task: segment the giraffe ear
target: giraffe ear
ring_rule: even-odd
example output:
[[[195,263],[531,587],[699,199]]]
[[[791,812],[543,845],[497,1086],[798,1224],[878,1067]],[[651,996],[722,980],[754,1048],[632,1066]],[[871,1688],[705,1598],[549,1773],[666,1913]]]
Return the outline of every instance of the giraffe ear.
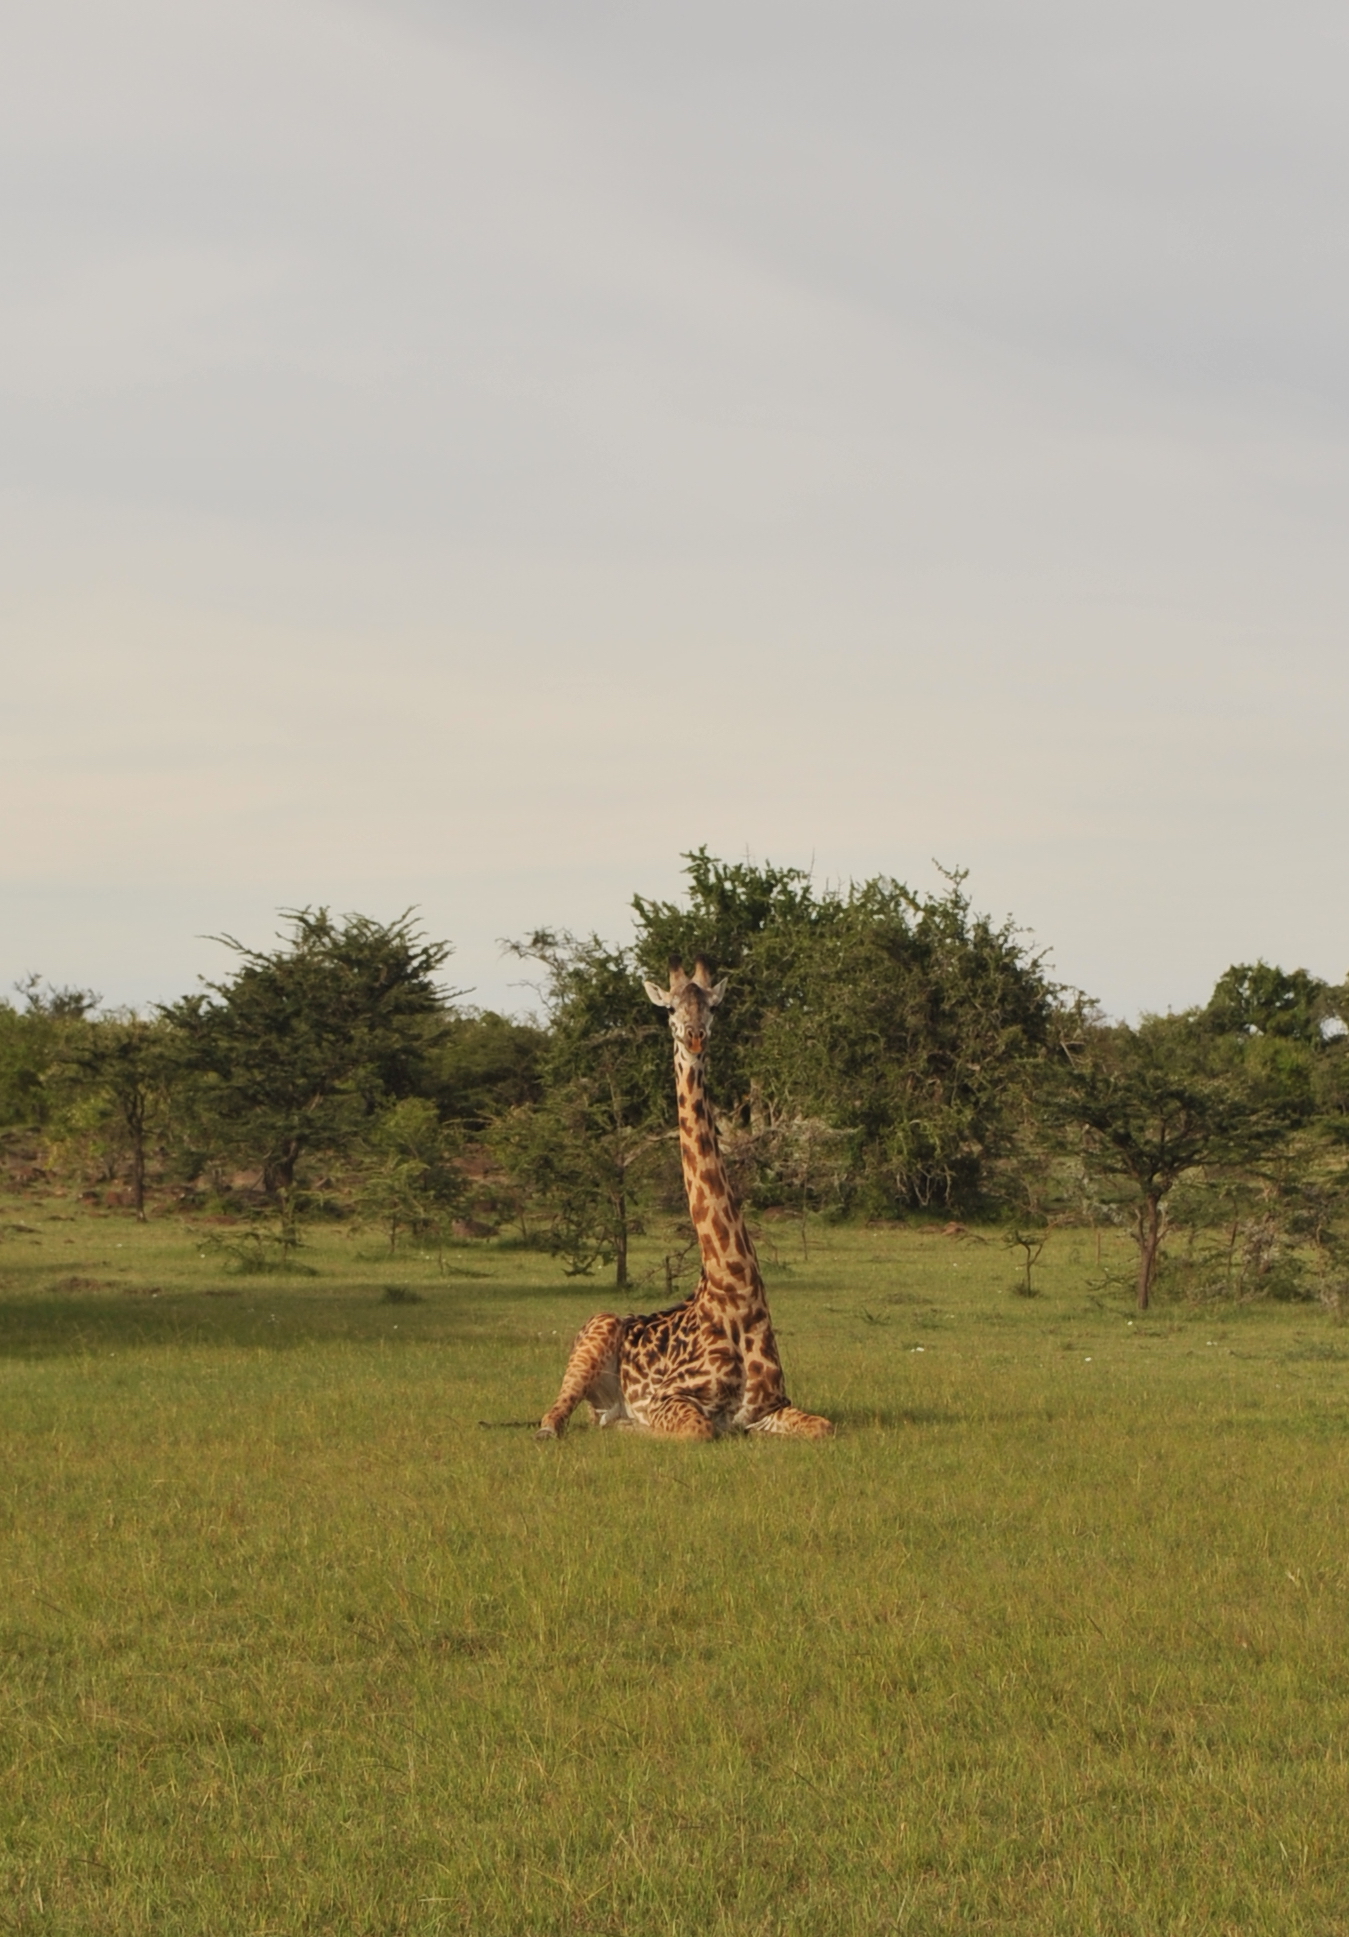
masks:
[[[708,994],[708,1008],[714,1008],[719,1005],[725,994],[728,980],[724,979],[712,988]]]
[[[663,989],[653,981],[645,980],[644,986],[650,1000],[654,1005],[667,1009],[672,1008],[672,999],[669,991]]]

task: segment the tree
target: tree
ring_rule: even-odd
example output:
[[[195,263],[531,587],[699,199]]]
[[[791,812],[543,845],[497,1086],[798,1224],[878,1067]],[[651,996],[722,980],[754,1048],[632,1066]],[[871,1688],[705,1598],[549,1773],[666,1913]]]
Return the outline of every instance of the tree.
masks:
[[[805,958],[799,1013],[778,1011],[764,1031],[765,1077],[791,1092],[800,1108],[852,1131],[855,1145],[855,1192],[879,1207],[975,1204],[987,1189],[993,1158],[1007,1144],[1021,1099],[1056,1031],[1059,993],[1008,922],[1000,926],[973,912],[960,875],[953,875],[944,894],[921,896],[884,877],[855,886],[834,900]]]
[[[574,1273],[612,1262],[618,1289],[629,1284],[629,1243],[640,1227],[639,1197],[674,1115],[667,1029],[655,1018],[628,950],[541,929],[525,941],[508,945],[520,958],[538,962],[546,972],[542,995],[550,1027],[539,1065],[543,1099],[510,1112],[498,1125],[491,1141],[501,1163],[546,1208],[552,1243]]]
[[[447,1016],[443,1034],[431,1057],[432,1093],[442,1117],[461,1124],[470,1135],[481,1134],[498,1115],[521,1104],[538,1101],[542,1094],[541,1060],[548,1044],[545,1032],[532,1023],[490,1012],[469,1010]]]
[[[1060,1089],[1047,1103],[1080,1132],[1083,1165],[1093,1184],[1107,1192],[1120,1190],[1132,1209],[1138,1252],[1137,1301],[1140,1311],[1149,1308],[1165,1234],[1167,1199],[1179,1180],[1203,1167],[1248,1165],[1273,1151],[1311,1110],[1310,1073],[1305,1055],[1291,1045],[1215,1033],[1202,1011],[1147,1017],[1137,1026],[1096,1024],[1065,1045]]]
[[[672,961],[690,969],[699,957],[714,966],[718,977],[728,977],[734,998],[718,1012],[715,1063],[719,1115],[750,1128],[756,1086],[762,1090],[761,1039],[770,1017],[800,1012],[804,995],[803,972],[817,930],[833,911],[817,899],[808,873],[766,862],[722,862],[701,847],[685,855],[687,890],[684,904],[632,898],[637,930],[633,956],[639,973],[664,983]]]
[[[294,1240],[301,1161],[313,1156],[338,1157],[354,1153],[370,1121],[387,1103],[432,1089],[434,1053],[445,1037],[449,996],[435,978],[452,950],[447,942],[426,942],[408,913],[386,926],[356,914],[336,922],[325,907],[288,913],[289,934],[273,952],[252,950],[228,935],[218,938],[241,959],[237,974],[163,1010],[182,1046],[184,1065],[196,1078],[195,1107],[206,1139],[214,1149],[259,1166],[265,1191],[280,1210],[284,1231]]]
[[[631,1239],[644,1229],[639,1200],[660,1138],[647,1127],[627,1123],[614,1110],[612,1097],[596,1085],[576,1081],[552,1091],[539,1104],[522,1106],[498,1119],[489,1142],[497,1161],[547,1220],[547,1247],[562,1258],[568,1275],[586,1275],[598,1266],[614,1265],[616,1289],[625,1289],[630,1281],[629,1256]]]
[[[22,1011],[0,999],[0,1127],[37,1128],[46,1122],[53,1102],[48,1079],[59,1064],[70,1042],[78,1038],[89,1014],[97,1007],[100,997],[91,990],[46,985],[40,975],[28,975],[15,987],[25,1003]]]
[[[164,1119],[177,1070],[169,1026],[125,1011],[95,1018],[68,1039],[61,1067],[66,1087],[107,1114],[115,1141],[124,1147],[129,1168],[134,1210],[139,1221],[145,1221],[145,1205],[148,1138]]]
[[[1301,968],[1290,972],[1262,962],[1230,966],[1219,979],[1203,1014],[1210,1027],[1224,1033],[1266,1035],[1307,1042],[1319,1040],[1324,997],[1329,986]]]
[[[718,1022],[716,1082],[731,1124],[752,1134],[766,1157],[774,1145],[763,1129],[813,1121],[846,1134],[851,1151],[840,1199],[885,1208],[974,1202],[989,1185],[994,1160],[1013,1133],[1033,1076],[1062,1025],[1063,996],[1010,922],[999,925],[974,912],[958,872],[937,895],[920,895],[885,876],[818,893],[801,870],[718,861],[701,848],[688,856],[688,905],[635,900],[638,960],[648,973],[660,974],[671,956],[690,961],[700,954],[731,981],[731,996]],[[759,1175],[762,1192],[791,1188],[769,1165]]]
[[[443,1124],[431,1100],[411,1096],[389,1105],[374,1118],[366,1131],[363,1173],[357,1196],[358,1212],[381,1226],[388,1235],[390,1252],[395,1250],[400,1233],[431,1235],[438,1245],[443,1241],[446,1223],[460,1207],[464,1194],[464,1178],[453,1162],[458,1149],[458,1136]]]

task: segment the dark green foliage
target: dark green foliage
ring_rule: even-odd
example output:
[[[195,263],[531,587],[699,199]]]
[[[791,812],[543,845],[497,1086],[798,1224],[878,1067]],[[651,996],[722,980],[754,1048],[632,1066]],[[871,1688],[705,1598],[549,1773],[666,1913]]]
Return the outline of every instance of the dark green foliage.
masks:
[[[1083,1170],[1097,1196],[1122,1202],[1133,1219],[1139,1248],[1137,1295],[1140,1308],[1148,1308],[1165,1235],[1167,1198],[1183,1177],[1202,1170],[1210,1175],[1249,1168],[1272,1154],[1311,1113],[1313,1105],[1309,1051],[1292,1040],[1220,1034],[1212,1029],[1205,1014],[1146,1017],[1138,1027],[1096,1025],[1066,1045],[1058,1089],[1043,1096],[1043,1106],[1080,1130]]]
[[[721,1111],[748,1124],[751,1093],[762,1075],[759,1047],[767,1019],[774,1013],[800,1011],[804,1002],[803,967],[822,914],[808,875],[796,868],[719,861],[700,848],[686,856],[687,899],[684,905],[633,898],[638,933],[633,954],[641,974],[664,984],[672,961],[690,970],[700,957],[729,981],[728,999],[717,1014],[713,1083]]]
[[[670,1062],[670,1039],[665,1017],[654,1009],[645,991],[633,952],[600,941],[541,929],[526,942],[512,945],[516,955],[542,965],[546,978],[542,992],[549,1029],[538,1067],[548,1093],[580,1080],[606,1092],[614,1118],[629,1122],[656,1118],[673,1123],[674,1114]]]
[[[251,950],[229,937],[221,938],[242,963],[234,977],[163,1011],[181,1046],[182,1066],[196,1079],[195,1106],[207,1148],[260,1167],[265,1189],[291,1220],[302,1158],[348,1154],[385,1105],[432,1089],[434,1056],[444,1040],[446,995],[434,978],[451,951],[446,943],[427,943],[407,915],[386,926],[357,915],[336,923],[325,908],[292,912],[285,944],[271,952]]]
[[[1060,994],[1010,922],[998,926],[973,912],[959,875],[951,876],[944,894],[923,897],[886,877],[819,893],[799,870],[721,863],[700,850],[688,857],[688,907],[637,900],[639,962],[656,975],[669,957],[705,957],[731,984],[717,1023],[714,1086],[723,1111],[746,1131],[771,1123],[814,1121],[846,1134],[851,1148],[842,1200],[889,1212],[907,1205],[969,1205],[989,1186],[991,1161],[1008,1143],[1028,1086],[1057,1028]]]
[[[547,1047],[547,1033],[533,1024],[488,1011],[453,1013],[446,1018],[441,1039],[429,1057],[431,1089],[442,1116],[463,1125],[468,1132],[479,1135],[499,1113],[539,1099],[542,1093],[541,1062]]]
[[[1317,1298],[1337,1313],[1349,1302],[1349,1053],[1342,1022],[1346,993],[1299,969],[1290,972],[1259,962],[1235,965],[1221,976],[1207,1006],[1189,1018],[1167,1018],[1173,1028],[1186,1025],[1224,1038],[1247,1135],[1245,1146],[1215,1152],[1182,1172],[1159,1202],[1158,1282],[1189,1298]]]
[[[920,896],[886,878],[819,893],[798,869],[721,862],[702,849],[687,857],[688,904],[634,900],[639,933],[632,951],[541,931],[516,951],[544,965],[549,1032],[539,1063],[544,1098],[503,1125],[494,1142],[499,1158],[546,1213],[553,1242],[577,1270],[612,1259],[623,1283],[627,1240],[642,1201],[664,1178],[672,1209],[682,1201],[673,1150],[673,1094],[668,1033],[641,986],[643,974],[664,983],[670,963],[706,960],[731,986],[718,1016],[710,1078],[728,1163],[743,1194],[807,1210],[971,1204],[991,1187],[999,1154],[1011,1147],[1025,1116],[1031,1083],[1059,1024],[1058,994],[1008,922],[1000,927],[973,913],[958,876],[937,896]]]
[[[47,1109],[44,1079],[53,1057],[48,1030],[34,1024],[33,1018],[18,1011],[8,1001],[0,1001],[0,1127],[35,1126],[44,1122]]]
[[[40,1132],[44,1163],[86,1184],[127,1183],[137,1215],[144,1215],[147,1181],[207,1179],[212,1192],[254,1191],[281,1213],[286,1243],[294,1243],[294,1218],[304,1189],[337,1207],[355,1205],[396,1238],[406,1230],[440,1235],[467,1195],[460,1158],[463,1135],[480,1135],[495,1116],[540,1093],[539,1060],[546,1037],[536,1026],[496,1015],[455,1012],[436,979],[449,945],[425,942],[407,916],[391,924],[306,909],[291,915],[279,948],[259,952],[222,937],[241,960],[236,974],[166,1008],[152,1021],[127,1012],[91,1016],[96,997],[79,990],[48,990],[34,977],[24,985],[25,1010],[0,1003],[0,1122]]]
[[[1302,969],[1288,972],[1260,961],[1254,964],[1233,965],[1221,976],[1203,1013],[1206,1023],[1222,1033],[1257,1034],[1310,1042],[1319,1040],[1326,984]]]
[[[110,1172],[116,1170],[118,1158],[125,1158],[136,1216],[144,1220],[147,1168],[152,1136],[167,1131],[173,1092],[183,1083],[183,1065],[174,1033],[168,1022],[148,1020],[126,1012],[90,1019],[66,1033],[55,1072],[68,1100],[64,1127],[69,1135],[82,1133],[102,1143]]]
[[[846,1127],[855,1135],[857,1189],[875,1208],[975,1202],[985,1186],[989,1159],[1006,1143],[1016,1108],[1051,1038],[1055,1017],[1054,991],[1007,923],[1000,928],[973,913],[957,879],[941,897],[917,897],[898,884],[878,878],[830,902],[807,960],[801,1014],[776,1012],[764,1030],[765,1059],[783,1093],[794,1095],[799,1109]]]
[[[1338,1042],[1316,1060],[1313,1070],[1313,1087],[1318,1111],[1323,1113],[1328,1131],[1349,1142],[1349,1045]]]
[[[391,1103],[370,1122],[364,1137],[364,1170],[356,1200],[358,1211],[386,1233],[393,1252],[402,1233],[415,1234],[440,1247],[453,1217],[462,1206],[466,1193],[466,1181],[455,1161],[460,1143],[455,1131],[442,1122],[433,1103],[426,1098],[410,1097]]]
[[[543,1219],[543,1243],[562,1260],[569,1276],[587,1274],[599,1266],[614,1265],[617,1288],[628,1284],[630,1241],[643,1231],[642,1198],[652,1172],[660,1132],[617,1119],[603,1091],[577,1081],[553,1092],[540,1105],[520,1107],[497,1122],[491,1136],[491,1148],[498,1162],[524,1193],[522,1213]]]
[[[72,988],[49,988],[34,974],[17,986],[24,1003],[22,1011],[0,999],[0,1127],[37,1128],[47,1124],[54,1106],[49,1080],[72,1038],[78,1036],[83,1020],[100,1000],[92,991]]]
[[[538,931],[526,941],[512,945],[517,956],[541,964],[546,976],[542,994],[550,1027],[539,1063],[543,1099],[517,1108],[499,1122],[491,1142],[499,1162],[543,1211],[550,1244],[574,1274],[612,1263],[618,1288],[627,1285],[629,1240],[641,1229],[641,1198],[656,1173],[673,1114],[668,1027],[649,1002],[629,951],[551,931]]]
[[[302,1201],[379,1223],[393,1247],[408,1233],[439,1244],[450,1228],[480,1233],[508,1210],[578,1272],[605,1262],[626,1282],[630,1241],[653,1210],[683,1216],[667,1027],[642,986],[702,957],[730,986],[719,1010],[708,1078],[733,1183],[755,1205],[806,1214],[1004,1211],[1028,1260],[1056,1216],[1128,1217],[1136,1231],[1140,1302],[1159,1284],[1185,1297],[1312,1297],[1349,1312],[1349,999],[1349,988],[1262,962],[1229,967],[1201,1011],[1105,1025],[1078,996],[1055,986],[1014,926],[975,913],[958,873],[925,895],[886,877],[819,889],[800,868],[719,860],[702,848],[688,856],[683,901],[635,899],[632,947],[540,930],[514,950],[543,969],[543,1023],[456,1009],[437,979],[450,947],[426,941],[406,915],[391,924],[301,909],[271,952],[226,939],[236,972],[147,1019],[98,1012],[91,992],[24,982],[22,1007],[0,1001],[0,1118],[12,1176],[113,1184],[143,1213],[148,1184],[198,1183],[231,1205],[280,1211],[280,1231],[252,1248],[292,1250]]]

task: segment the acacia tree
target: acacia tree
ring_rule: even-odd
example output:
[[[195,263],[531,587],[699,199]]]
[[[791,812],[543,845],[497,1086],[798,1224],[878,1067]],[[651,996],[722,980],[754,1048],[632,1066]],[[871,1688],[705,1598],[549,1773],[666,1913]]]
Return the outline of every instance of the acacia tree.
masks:
[[[427,1098],[407,1097],[382,1109],[365,1131],[362,1176],[357,1194],[357,1209],[386,1232],[392,1254],[402,1232],[431,1238],[439,1246],[443,1243],[447,1224],[463,1204],[465,1181],[454,1161],[460,1144],[457,1135],[441,1121],[434,1104]]]
[[[148,1143],[154,1132],[164,1126],[178,1068],[170,1026],[126,1011],[96,1017],[67,1039],[61,1067],[64,1086],[105,1114],[116,1143],[122,1144],[130,1174],[133,1205],[137,1219],[144,1223]]]
[[[426,941],[409,913],[386,925],[356,914],[336,922],[325,907],[289,912],[289,933],[277,950],[254,951],[230,936],[218,937],[241,961],[236,975],[163,1010],[181,1045],[183,1065],[195,1078],[195,1105],[204,1140],[214,1151],[258,1166],[265,1191],[280,1211],[284,1237],[294,1242],[301,1163],[308,1157],[349,1155],[381,1106],[433,1087],[432,1054],[446,1027],[448,995],[435,978],[451,952],[449,943]]]
[[[1331,985],[1300,968],[1291,971],[1261,961],[1231,966],[1219,979],[1201,1017],[1207,1028],[1245,1040],[1248,1054],[1293,1065],[1310,1087],[1310,1106],[1274,1161],[1253,1174],[1229,1173],[1183,1193],[1201,1218],[1210,1205],[1226,1214],[1209,1222],[1222,1227],[1199,1257],[1200,1267],[1218,1265],[1228,1285],[1251,1284],[1283,1296],[1305,1296],[1313,1286],[1330,1308],[1343,1315],[1349,1290],[1349,1027],[1349,989]]]
[[[1325,998],[1331,994],[1327,984],[1303,969],[1287,971],[1259,960],[1256,964],[1237,964],[1228,968],[1219,979],[1202,1014],[1206,1025],[1223,1034],[1256,1034],[1309,1042],[1320,1040],[1320,1019],[1327,1012]]]
[[[1149,1308],[1165,1235],[1167,1198],[1182,1178],[1205,1167],[1249,1165],[1271,1152],[1311,1108],[1311,1084],[1305,1056],[1295,1045],[1219,1033],[1197,1012],[1144,1018],[1140,1025],[1096,1025],[1066,1044],[1057,1094],[1045,1100],[1064,1122],[1080,1131],[1083,1168],[1097,1188],[1121,1193],[1131,1207],[1138,1250],[1137,1301],[1140,1311]]]
[[[717,1014],[715,1073],[719,1115],[743,1129],[759,1129],[764,1090],[762,1039],[770,1018],[801,1014],[805,996],[804,973],[816,933],[832,911],[827,897],[822,905],[806,871],[767,862],[724,863],[701,848],[684,855],[687,890],[683,904],[632,897],[637,933],[632,957],[639,973],[664,983],[672,961],[689,969],[700,957],[729,981],[732,998]]]
[[[877,1209],[970,1202],[988,1188],[993,1163],[1021,1119],[1030,1084],[1067,1012],[1059,990],[1009,921],[998,925],[973,910],[959,873],[949,874],[944,892],[923,896],[886,877],[817,892],[801,870],[718,861],[701,848],[687,857],[687,905],[636,900],[639,962],[657,974],[672,955],[689,962],[701,954],[732,986],[717,1037],[717,1085],[732,1123],[754,1134],[769,1163],[760,1187],[790,1189],[788,1178],[771,1168],[772,1141],[761,1130],[814,1122],[846,1134],[850,1154],[840,1201],[870,1201]]]
[[[432,1057],[432,1094],[441,1118],[459,1124],[469,1137],[482,1134],[497,1115],[522,1103],[537,1101],[542,1092],[538,1064],[546,1046],[546,1033],[530,1022],[489,1011],[466,1009],[446,1016],[444,1034]]]
[[[93,990],[49,986],[39,974],[29,974],[15,986],[24,1003],[20,1010],[8,1001],[0,998],[0,1127],[19,1126],[29,1129],[44,1125],[51,1112],[54,1094],[51,1079],[60,1069],[72,1045],[87,1027],[87,1019],[101,999]]]
[[[630,1282],[630,1243],[643,1229],[641,1203],[663,1133],[646,1124],[626,1122],[621,1098],[610,1087],[579,1080],[550,1091],[540,1104],[519,1106],[497,1121],[490,1142],[497,1160],[547,1221],[548,1247],[563,1260],[568,1275],[584,1275],[599,1266],[614,1265],[616,1289],[624,1289]]]
[[[1019,1104],[1057,1028],[1060,996],[1009,922],[999,925],[974,912],[957,873],[942,894],[921,896],[884,877],[854,886],[834,899],[806,957],[800,1016],[779,1011],[765,1031],[766,1064],[805,1107],[852,1131],[855,1151],[855,1192],[883,1207],[971,1204],[988,1188],[991,1162],[1008,1141]]]
[[[551,1242],[573,1272],[587,1272],[599,1264],[613,1263],[617,1289],[629,1283],[629,1244],[641,1227],[640,1199],[667,1133],[672,1112],[667,1029],[655,1018],[629,951],[610,947],[599,940],[541,929],[527,940],[507,945],[518,957],[539,963],[546,972],[541,993],[550,1027],[539,1065],[543,1089],[541,1101],[511,1110],[496,1126],[492,1144],[501,1163],[547,1212]]]

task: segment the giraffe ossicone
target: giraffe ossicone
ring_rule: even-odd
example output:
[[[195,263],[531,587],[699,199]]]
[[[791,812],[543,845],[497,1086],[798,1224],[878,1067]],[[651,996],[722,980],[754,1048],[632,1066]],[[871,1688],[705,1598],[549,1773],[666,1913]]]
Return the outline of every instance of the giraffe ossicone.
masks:
[[[690,975],[673,963],[668,989],[649,981],[644,985],[652,1002],[668,1011],[673,1043],[681,1160],[690,1213],[703,1259],[698,1287],[685,1302],[650,1316],[600,1314],[588,1321],[574,1342],[558,1398],[535,1434],[543,1440],[559,1438],[576,1406],[587,1400],[597,1424],[693,1439],[710,1439],[729,1430],[820,1439],[834,1432],[830,1420],[794,1408],[787,1396],[757,1256],[721,1158],[702,1068],[714,1010],[724,997],[726,982],[715,984],[701,958]]]

